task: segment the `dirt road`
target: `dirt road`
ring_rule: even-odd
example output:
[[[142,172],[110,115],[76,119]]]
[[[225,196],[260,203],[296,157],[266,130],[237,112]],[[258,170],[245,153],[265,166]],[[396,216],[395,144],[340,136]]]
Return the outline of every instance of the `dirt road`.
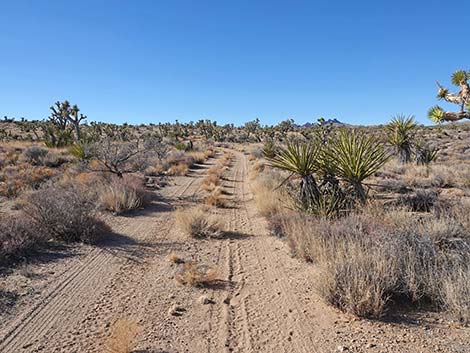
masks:
[[[361,352],[470,352],[469,328],[453,327],[435,321],[417,324],[413,321],[381,323],[355,320],[326,306],[314,293],[312,286],[315,280],[312,268],[291,257],[284,242],[267,234],[265,220],[258,215],[253,202],[248,177],[248,161],[242,153],[236,153],[223,185],[231,204],[228,208],[211,210],[221,216],[230,232],[226,238],[218,240],[188,240],[174,223],[173,212],[176,207],[187,207],[200,201],[202,196],[201,183],[208,165],[192,171],[188,177],[177,178],[175,184],[165,188],[150,207],[125,217],[112,217],[108,220],[115,233],[111,239],[100,247],[58,250],[59,256],[29,266],[27,270],[0,279],[6,288],[22,288],[15,308],[3,313],[0,325],[0,352],[105,352],[105,341],[114,320],[125,318],[136,321],[140,329],[137,340],[138,352],[212,352],[275,352],[304,353],[344,351]],[[216,287],[199,289],[180,285],[173,278],[181,266],[168,261],[167,255],[173,251],[185,259],[217,268],[220,280]],[[170,315],[168,311],[175,304],[185,309],[180,316]],[[211,299],[212,303],[202,304],[201,295]]]

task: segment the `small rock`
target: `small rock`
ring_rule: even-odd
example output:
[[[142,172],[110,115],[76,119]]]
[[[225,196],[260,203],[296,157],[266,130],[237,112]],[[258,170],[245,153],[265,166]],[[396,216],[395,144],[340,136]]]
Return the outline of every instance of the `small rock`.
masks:
[[[179,305],[174,304],[174,305],[170,307],[169,312],[168,310],[169,315],[175,316],[179,316],[183,315],[183,312],[186,311],[184,308],[177,306]]]
[[[349,350],[348,347],[344,346],[340,346],[342,345],[338,346],[336,350],[339,352],[345,352]]]
[[[231,298],[230,297],[226,297],[223,301],[224,304],[230,304]]]
[[[213,300],[205,295],[203,295],[199,298],[199,302],[204,305],[212,304],[216,303]]]

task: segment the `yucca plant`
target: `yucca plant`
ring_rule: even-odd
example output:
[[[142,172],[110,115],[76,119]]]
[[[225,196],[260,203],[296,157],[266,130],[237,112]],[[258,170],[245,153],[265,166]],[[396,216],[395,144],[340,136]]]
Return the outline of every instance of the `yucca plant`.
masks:
[[[405,117],[404,115],[396,115],[386,127],[389,142],[396,150],[399,156],[399,160],[403,163],[407,163],[411,161],[411,151],[417,125],[414,119],[414,116]]]
[[[386,163],[389,158],[388,154],[384,149],[382,144],[372,135],[368,136],[355,130],[346,130],[342,129],[335,137],[331,139],[329,146],[325,152],[332,164],[329,166],[330,170],[335,176],[351,185],[354,191],[355,196],[363,203],[366,199],[367,195],[363,185],[363,181],[375,173]]]
[[[296,141],[289,141],[285,148],[280,148],[273,157],[266,156],[271,166],[288,172],[291,174],[289,178],[294,177],[300,178],[300,184],[299,199],[303,209],[308,209],[312,199],[318,199],[320,194],[314,174],[319,168],[318,156],[319,158],[319,149],[318,145],[311,141]]]
[[[436,160],[437,158],[437,154],[439,149],[436,147],[429,146],[423,143],[423,142],[419,142],[415,144],[415,149],[414,151],[416,164],[421,165],[427,165]]]
[[[275,156],[276,152],[276,146],[273,140],[271,139],[270,139],[264,144],[263,149],[263,155],[267,158],[272,158]]]

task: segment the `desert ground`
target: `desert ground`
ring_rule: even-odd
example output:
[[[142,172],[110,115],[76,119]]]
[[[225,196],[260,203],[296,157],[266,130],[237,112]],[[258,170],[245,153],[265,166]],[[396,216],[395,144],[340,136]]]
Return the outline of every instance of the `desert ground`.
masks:
[[[11,251],[7,234],[0,280],[0,352],[340,352],[470,352],[470,333],[466,308],[465,283],[452,288],[452,304],[434,304],[419,282],[408,294],[379,293],[377,299],[371,291],[381,281],[378,274],[367,288],[356,288],[359,294],[351,299],[345,294],[341,302],[332,300],[326,293],[328,269],[310,243],[307,226],[306,219],[315,219],[334,229],[341,220],[352,216],[303,216],[280,201],[285,195],[279,187],[283,179],[265,159],[267,147],[260,142],[210,144],[193,147],[201,152],[175,152],[177,157],[164,168],[160,165],[136,173],[144,182],[145,202],[119,207],[103,196],[86,196],[102,204],[96,215],[106,227],[97,227],[98,242],[88,237],[72,241],[66,238],[42,239],[39,246],[13,243]],[[374,218],[372,228],[388,222],[374,207],[399,217],[407,230],[438,214],[437,200],[466,200],[469,193],[467,156],[468,129],[457,126],[445,131],[426,129],[427,136],[444,139],[440,146],[440,161],[430,166],[402,165],[392,158],[370,178],[371,188],[368,205],[359,214]],[[2,211],[6,220],[17,215],[16,223],[40,209],[33,195],[52,196],[60,199],[54,186],[77,188],[82,196],[94,189],[107,191],[132,186],[136,180],[109,176],[89,162],[90,169],[72,169],[80,164],[65,149],[48,148],[54,162],[30,162],[31,174],[43,173],[48,177],[37,185],[26,179],[22,185],[7,188],[10,174],[16,182],[25,175],[12,173],[25,168],[20,161],[38,150],[29,148],[31,142],[4,142],[4,162]],[[466,216],[459,215],[459,223],[433,225],[434,232],[455,230],[452,241],[467,229]],[[351,249],[346,251],[352,262],[348,266],[354,268],[356,254]],[[342,280],[351,281],[355,273],[349,272]],[[63,164],[56,162],[57,154],[67,159]],[[385,259],[374,258],[366,267]],[[185,165],[188,155],[195,159]]]

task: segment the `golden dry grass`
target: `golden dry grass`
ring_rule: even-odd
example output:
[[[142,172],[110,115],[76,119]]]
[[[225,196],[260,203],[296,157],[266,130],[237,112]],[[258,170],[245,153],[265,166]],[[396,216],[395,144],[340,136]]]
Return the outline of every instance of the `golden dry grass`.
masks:
[[[223,233],[223,223],[213,215],[208,214],[207,209],[199,206],[189,209],[181,209],[176,211],[174,216],[177,224],[184,233],[190,237],[195,238],[202,238],[221,237]]]
[[[209,195],[205,197],[204,201],[206,205],[222,208],[227,207],[228,205],[228,200],[227,198],[223,196],[223,192],[222,187],[218,186],[213,189]]]
[[[180,163],[173,165],[168,169],[168,175],[171,176],[183,176],[187,175],[188,171],[189,171],[189,167],[186,163],[180,162]]]
[[[203,287],[215,282],[218,280],[218,271],[214,268],[207,268],[207,269],[197,265],[194,261],[189,261],[184,264],[183,268],[180,272],[176,274],[175,279],[180,285],[188,285],[198,287]]]
[[[179,255],[175,252],[173,251],[168,255],[168,259],[170,262],[178,264],[185,263],[185,260]]]

